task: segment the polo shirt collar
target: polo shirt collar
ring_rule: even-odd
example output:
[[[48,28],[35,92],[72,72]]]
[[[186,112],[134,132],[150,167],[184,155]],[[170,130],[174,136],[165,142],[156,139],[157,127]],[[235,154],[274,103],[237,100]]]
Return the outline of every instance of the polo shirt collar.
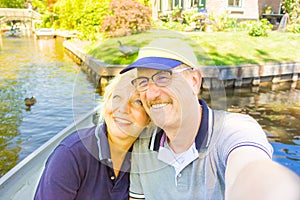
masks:
[[[98,152],[99,150],[98,156],[100,161],[111,168],[113,168],[113,163],[112,163],[110,150],[107,135],[107,126],[105,122],[98,124],[95,130],[95,135],[97,140]],[[131,167],[130,161],[131,157],[132,147],[131,147],[126,155],[126,156],[122,165],[121,170],[127,172],[130,170],[130,165]]]
[[[205,101],[201,99],[199,99],[199,104],[202,105],[202,117],[199,129],[196,137],[195,140],[195,141],[196,148],[199,152],[201,148],[206,147],[208,142],[209,126],[209,116],[210,110]],[[149,145],[149,149],[155,151],[159,151],[159,147],[164,145],[166,138],[167,138],[165,133],[162,129],[158,128],[157,128],[152,135],[150,141]]]
[[[95,130],[95,135],[97,139],[97,144],[99,152],[98,156],[99,156],[100,161],[106,160],[110,160],[111,159],[109,145],[107,135],[107,128],[106,123],[100,123],[102,124],[98,124]]]
[[[201,99],[200,98],[199,102],[202,106],[202,115],[201,122],[197,135],[195,139],[196,148],[198,151],[200,150],[202,146],[207,144],[209,128],[209,109],[205,101]]]

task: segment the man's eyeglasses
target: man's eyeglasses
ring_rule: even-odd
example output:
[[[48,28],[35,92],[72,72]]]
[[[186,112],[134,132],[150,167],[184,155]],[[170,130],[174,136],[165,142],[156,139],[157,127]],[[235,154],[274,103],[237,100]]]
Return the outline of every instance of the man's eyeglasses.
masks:
[[[189,67],[183,68],[172,70],[160,71],[155,74],[150,78],[146,77],[139,77],[131,81],[132,85],[135,87],[138,92],[142,92],[147,90],[149,87],[149,82],[151,78],[153,82],[154,82],[156,86],[162,87],[166,87],[167,86],[171,83],[172,75],[173,74],[182,72],[186,70],[191,70],[194,68]]]

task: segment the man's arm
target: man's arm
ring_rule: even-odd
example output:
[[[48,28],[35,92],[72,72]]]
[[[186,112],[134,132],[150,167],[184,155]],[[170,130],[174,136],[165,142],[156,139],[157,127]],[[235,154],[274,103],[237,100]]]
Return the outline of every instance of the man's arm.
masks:
[[[236,200],[240,199],[247,200],[253,199],[260,200],[279,200],[283,199],[292,200],[296,200],[300,199],[300,177],[290,170],[271,160],[265,152],[259,148],[247,146],[237,148],[231,152],[228,158],[225,176],[226,187],[225,194],[225,199],[230,200]]]

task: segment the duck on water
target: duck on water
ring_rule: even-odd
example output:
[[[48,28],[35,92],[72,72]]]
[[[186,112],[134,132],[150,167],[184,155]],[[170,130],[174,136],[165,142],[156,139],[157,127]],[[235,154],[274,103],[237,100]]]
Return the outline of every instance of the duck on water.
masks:
[[[37,102],[35,97],[33,96],[30,98],[25,98],[24,101],[26,106],[29,107],[33,106],[36,102]]]

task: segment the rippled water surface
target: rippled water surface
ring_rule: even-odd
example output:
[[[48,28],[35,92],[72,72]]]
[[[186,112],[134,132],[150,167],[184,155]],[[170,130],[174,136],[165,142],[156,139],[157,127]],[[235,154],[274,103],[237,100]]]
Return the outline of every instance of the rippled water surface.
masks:
[[[87,76],[63,51],[62,41],[56,40],[35,40],[31,38],[3,38],[0,42],[0,176],[58,132],[70,124],[76,118],[87,111],[93,108],[100,98],[93,84],[89,81]],[[275,85],[266,85],[259,88],[252,88],[230,89],[226,90],[226,95],[218,96],[226,104],[224,108],[234,112],[239,112],[251,115],[260,123],[267,134],[269,140],[274,148],[274,160],[288,167],[300,175],[300,83],[287,83]],[[24,106],[24,98],[34,96],[38,102],[30,108]],[[211,105],[211,95],[205,91],[200,95]]]
[[[44,143],[55,134],[67,126],[78,116],[92,109],[99,96],[95,92],[94,85],[88,81],[87,76],[80,69],[64,52],[62,41],[53,39],[49,40],[35,40],[32,38],[2,38],[2,42],[0,52],[0,155],[0,176],[33,151]],[[36,104],[30,107],[25,106],[24,99],[33,96],[37,99]],[[73,105],[78,106],[73,110]]]
[[[256,119],[265,131],[270,142],[274,149],[273,161],[274,160],[291,169],[300,176],[300,81],[292,83],[287,82],[274,85],[269,84],[265,84],[260,87],[228,89],[226,91],[226,97],[223,97],[222,102],[226,102],[226,108],[228,111],[248,114]],[[203,91],[201,96],[209,102],[211,99],[208,92]]]

